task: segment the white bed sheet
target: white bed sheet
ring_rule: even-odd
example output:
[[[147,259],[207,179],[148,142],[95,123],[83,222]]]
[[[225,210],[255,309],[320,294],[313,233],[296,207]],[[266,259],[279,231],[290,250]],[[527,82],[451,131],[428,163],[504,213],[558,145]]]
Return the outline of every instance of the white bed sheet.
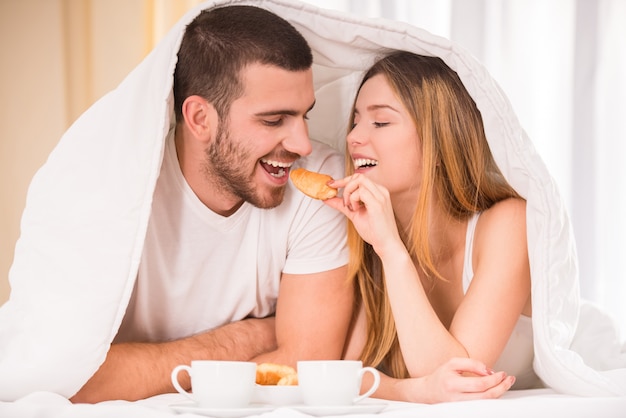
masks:
[[[583,397],[559,394],[551,389],[534,389],[507,392],[501,399],[443,403],[432,405],[370,400],[370,402],[387,403],[385,409],[375,414],[351,414],[342,416],[354,418],[397,418],[401,417],[448,418],[535,418],[542,417],[593,418],[626,418],[626,397]],[[188,399],[179,394],[162,395],[136,402],[118,401],[109,401],[92,405],[86,404],[71,404],[65,397],[49,392],[38,392],[26,396],[14,402],[0,402],[0,418],[15,418],[155,418],[190,417],[205,416],[194,414],[179,414],[169,407],[184,402]],[[256,416],[267,418],[304,418],[312,416],[300,412],[293,408],[283,406]]]

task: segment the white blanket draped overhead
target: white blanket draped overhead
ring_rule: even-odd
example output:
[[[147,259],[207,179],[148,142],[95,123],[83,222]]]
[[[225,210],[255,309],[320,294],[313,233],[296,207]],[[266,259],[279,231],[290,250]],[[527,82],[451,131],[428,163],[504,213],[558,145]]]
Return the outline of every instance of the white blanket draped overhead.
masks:
[[[74,394],[100,366],[123,317],[135,279],[151,207],[151,201],[163,154],[164,137],[173,121],[172,74],[176,64],[176,54],[186,25],[203,9],[230,4],[252,4],[269,9],[289,20],[308,40],[313,49],[317,103],[310,116],[310,136],[343,149],[348,112],[362,71],[387,49],[401,49],[440,57],[458,73],[483,114],[485,129],[495,159],[509,181],[528,202],[528,238],[531,267],[536,371],[546,384],[567,394],[590,396],[626,396],[626,356],[609,321],[590,305],[580,309],[575,246],[571,226],[555,184],[517,119],[505,95],[481,65],[467,51],[447,40],[400,22],[359,18],[289,0],[231,1],[208,1],[187,13],[152,52],[116,89],[97,102],[68,130],[30,185],[10,278],[12,292],[9,301],[0,308],[0,400],[11,401],[35,391],[51,391],[68,397]]]

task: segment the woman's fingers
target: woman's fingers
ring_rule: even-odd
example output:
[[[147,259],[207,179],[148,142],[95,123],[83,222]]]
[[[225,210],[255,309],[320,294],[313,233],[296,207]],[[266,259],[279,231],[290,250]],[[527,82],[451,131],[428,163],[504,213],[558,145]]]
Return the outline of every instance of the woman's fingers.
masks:
[[[503,372],[499,372],[491,376],[471,377],[463,377],[463,379],[469,379],[472,381],[465,381],[462,390],[459,391],[459,397],[464,400],[485,399],[493,399],[498,398],[501,396],[511,388],[515,381],[515,376],[508,376]]]
[[[462,373],[471,373],[477,375],[484,376],[493,374],[493,371],[488,368],[484,363],[478,360],[472,358],[462,357],[454,357],[447,361],[446,366],[453,370]]]
[[[397,227],[389,193],[387,189],[360,174],[355,174],[346,178],[329,182],[330,187],[343,187],[342,196],[337,200],[331,199],[327,200],[326,204],[343,213],[352,223],[362,238],[376,249],[387,242],[398,239]]]
[[[434,396],[438,401],[486,399],[497,398],[509,390],[515,381],[515,376],[507,376],[505,372],[494,372],[489,369],[480,361],[468,358],[452,358],[438,369],[429,379],[434,387],[439,387],[441,391],[438,396]]]

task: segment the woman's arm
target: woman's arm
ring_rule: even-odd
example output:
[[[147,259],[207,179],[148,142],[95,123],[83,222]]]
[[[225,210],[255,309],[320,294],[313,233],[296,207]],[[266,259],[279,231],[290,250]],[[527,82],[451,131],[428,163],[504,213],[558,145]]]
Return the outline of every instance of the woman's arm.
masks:
[[[403,353],[412,376],[419,376],[431,373],[433,369],[449,358],[457,356],[468,357],[479,360],[490,367],[494,365],[501,354],[519,317],[524,312],[530,314],[530,274],[527,249],[525,214],[525,202],[520,199],[511,199],[499,203],[481,215],[475,234],[473,255],[474,277],[465,296],[461,300],[448,329],[445,328],[430,305],[412,262],[407,255],[397,251],[386,254],[383,260],[389,295]]]
[[[409,255],[397,250],[384,253],[383,263],[387,280],[386,282],[400,342],[407,366],[412,376],[420,376],[431,373],[433,369],[450,358],[458,356],[480,360],[490,367],[494,365],[502,352],[520,315],[524,312],[530,313],[530,277],[526,238],[525,203],[522,199],[511,199],[499,203],[481,215],[475,234],[473,257],[474,277],[465,296],[464,295],[447,330],[432,309]]]
[[[526,202],[521,199],[509,199],[498,203],[481,215],[476,228],[473,255],[474,277],[464,298],[458,308],[450,326],[450,331],[467,349],[470,356],[492,366],[500,356],[521,314],[531,315],[530,291],[531,285],[527,244],[526,215]]]
[[[433,373],[437,367],[454,357],[471,357],[492,366],[500,355],[530,295],[530,280],[526,242],[525,203],[522,199],[511,199],[499,203],[481,215],[476,232],[474,250],[474,278],[470,287],[456,311],[448,328],[443,324],[430,303],[413,262],[399,236],[388,192],[385,188],[372,182],[363,176],[356,175],[333,183],[333,187],[344,187],[343,199],[330,199],[327,204],[344,213],[352,222],[365,241],[371,244],[381,259],[385,273],[387,289],[398,333],[398,337],[407,368],[411,376],[418,377]]]
[[[424,376],[433,372],[437,367],[453,357],[468,357],[467,351],[445,327],[441,322],[426,295],[413,262],[399,234],[388,190],[363,176],[357,175],[333,182],[332,187],[344,187],[343,198],[327,199],[326,204],[340,211],[350,219],[363,239],[372,246],[381,259],[385,273],[387,290],[398,334],[400,345],[409,374],[414,377]]]
[[[434,370],[431,374],[420,377],[404,379],[396,379],[381,373],[381,379],[379,387],[372,397],[392,400],[433,404],[441,402],[497,398],[510,389],[515,381],[515,376],[508,376],[503,372],[494,372],[487,368],[482,362],[467,358],[452,358]],[[358,359],[363,348],[365,333],[365,317],[361,309],[350,334],[344,358],[353,360]],[[366,372],[362,384],[362,392],[366,391],[372,385],[372,377]]]

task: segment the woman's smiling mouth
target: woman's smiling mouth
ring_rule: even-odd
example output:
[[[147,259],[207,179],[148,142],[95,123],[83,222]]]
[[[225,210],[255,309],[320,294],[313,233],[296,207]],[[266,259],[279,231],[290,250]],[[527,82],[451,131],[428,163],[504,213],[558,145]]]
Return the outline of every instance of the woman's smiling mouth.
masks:
[[[363,168],[369,168],[374,167],[378,165],[378,161],[376,160],[369,159],[363,158],[353,159],[353,164],[356,170]]]

